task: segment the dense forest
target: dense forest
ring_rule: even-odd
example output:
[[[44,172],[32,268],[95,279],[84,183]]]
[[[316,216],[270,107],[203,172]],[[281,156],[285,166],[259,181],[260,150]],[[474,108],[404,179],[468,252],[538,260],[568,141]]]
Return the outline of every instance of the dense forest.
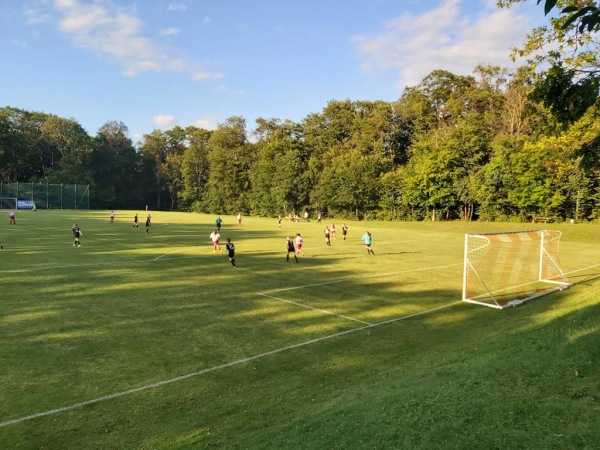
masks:
[[[258,119],[251,130],[243,117],[232,116],[214,130],[175,127],[167,131],[155,130],[134,144],[124,123],[109,121],[92,137],[75,120],[11,107],[0,108],[0,180],[6,182],[73,183],[90,184],[90,207],[101,209],[133,209],[148,205],[152,209],[251,214],[270,216],[319,211],[338,217],[398,220],[528,220],[534,216],[581,220],[600,219],[600,121],[598,115],[598,46],[584,53],[583,44],[595,43],[588,33],[576,32],[584,14],[576,19],[564,17],[545,30],[531,35],[520,55],[534,54],[544,42],[561,42],[573,28],[582,42],[576,55],[566,60],[567,51],[560,48],[516,70],[487,65],[477,66],[469,77],[442,70],[431,71],[418,85],[407,88],[396,102],[332,100],[318,113],[309,114],[298,123],[274,118]],[[543,62],[550,65],[545,72],[535,71]],[[505,1],[505,7],[518,1]]]
[[[534,75],[523,70],[511,74],[499,67],[481,66],[470,76],[460,76],[444,71],[433,71],[418,85],[405,90],[399,101],[330,101],[320,113],[307,115],[300,123],[275,119],[259,119],[250,131],[243,117],[231,117],[212,131],[192,127],[153,131],[134,145],[124,123],[108,122],[92,138],[75,120],[8,107],[0,109],[0,178],[5,182],[77,183],[90,185],[90,207],[109,209],[137,208],[147,204],[154,209],[269,215],[285,215],[306,210],[320,211],[340,217],[395,219],[465,219],[502,220],[540,216],[581,220],[600,218],[600,121],[593,106],[573,123],[563,124],[542,105],[531,98]]]

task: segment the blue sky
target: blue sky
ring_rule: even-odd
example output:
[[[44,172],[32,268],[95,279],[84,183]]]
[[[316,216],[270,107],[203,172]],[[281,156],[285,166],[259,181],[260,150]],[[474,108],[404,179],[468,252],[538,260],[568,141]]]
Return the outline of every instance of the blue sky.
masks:
[[[244,116],[249,130],[254,128],[256,117],[301,120],[311,113],[320,113],[330,100],[397,100],[405,87],[417,85],[431,70],[444,69],[462,75],[470,74],[479,62],[511,67],[510,49],[523,42],[527,32],[544,20],[543,8],[531,0],[508,10],[497,8],[495,0],[49,0],[0,0],[0,105],[48,113],[76,120],[93,136],[104,123],[115,120],[127,125],[134,142],[153,130],[192,125],[212,129],[231,116]]]

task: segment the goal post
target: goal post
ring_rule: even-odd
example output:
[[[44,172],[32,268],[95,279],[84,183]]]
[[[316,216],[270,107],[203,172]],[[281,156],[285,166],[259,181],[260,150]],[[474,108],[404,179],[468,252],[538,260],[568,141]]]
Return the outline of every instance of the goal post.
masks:
[[[554,230],[532,230],[524,231],[470,234],[465,235],[462,301],[500,309],[518,305],[534,298],[567,288],[571,285],[560,267],[559,260],[559,246],[562,233]]]

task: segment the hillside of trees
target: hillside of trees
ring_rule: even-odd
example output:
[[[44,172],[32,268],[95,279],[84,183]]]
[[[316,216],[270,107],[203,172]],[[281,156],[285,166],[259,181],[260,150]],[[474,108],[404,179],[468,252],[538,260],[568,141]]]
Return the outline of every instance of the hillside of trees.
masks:
[[[531,95],[538,80],[533,71],[523,68],[512,73],[499,67],[478,66],[470,77],[439,70],[432,72],[416,86],[408,88],[396,102],[332,100],[318,113],[310,114],[298,123],[274,118],[258,119],[251,130],[243,117],[230,117],[213,131],[192,127],[153,131],[134,144],[124,123],[110,121],[91,137],[75,120],[11,107],[0,108],[0,180],[6,182],[73,183],[90,184],[90,207],[97,209],[136,209],[148,204],[151,209],[250,214],[271,216],[320,211],[338,217],[401,220],[527,220],[532,216],[590,220],[600,218],[600,122],[594,105],[566,120]]]

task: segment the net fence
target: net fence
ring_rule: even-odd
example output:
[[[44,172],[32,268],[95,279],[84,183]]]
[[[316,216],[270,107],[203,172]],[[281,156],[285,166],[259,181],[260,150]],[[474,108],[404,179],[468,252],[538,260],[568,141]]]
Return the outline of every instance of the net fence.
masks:
[[[36,208],[49,209],[89,209],[89,185],[75,184],[54,184],[32,183],[0,183],[0,205],[4,204],[1,199],[16,199],[17,203],[17,209],[31,209],[34,203]]]

